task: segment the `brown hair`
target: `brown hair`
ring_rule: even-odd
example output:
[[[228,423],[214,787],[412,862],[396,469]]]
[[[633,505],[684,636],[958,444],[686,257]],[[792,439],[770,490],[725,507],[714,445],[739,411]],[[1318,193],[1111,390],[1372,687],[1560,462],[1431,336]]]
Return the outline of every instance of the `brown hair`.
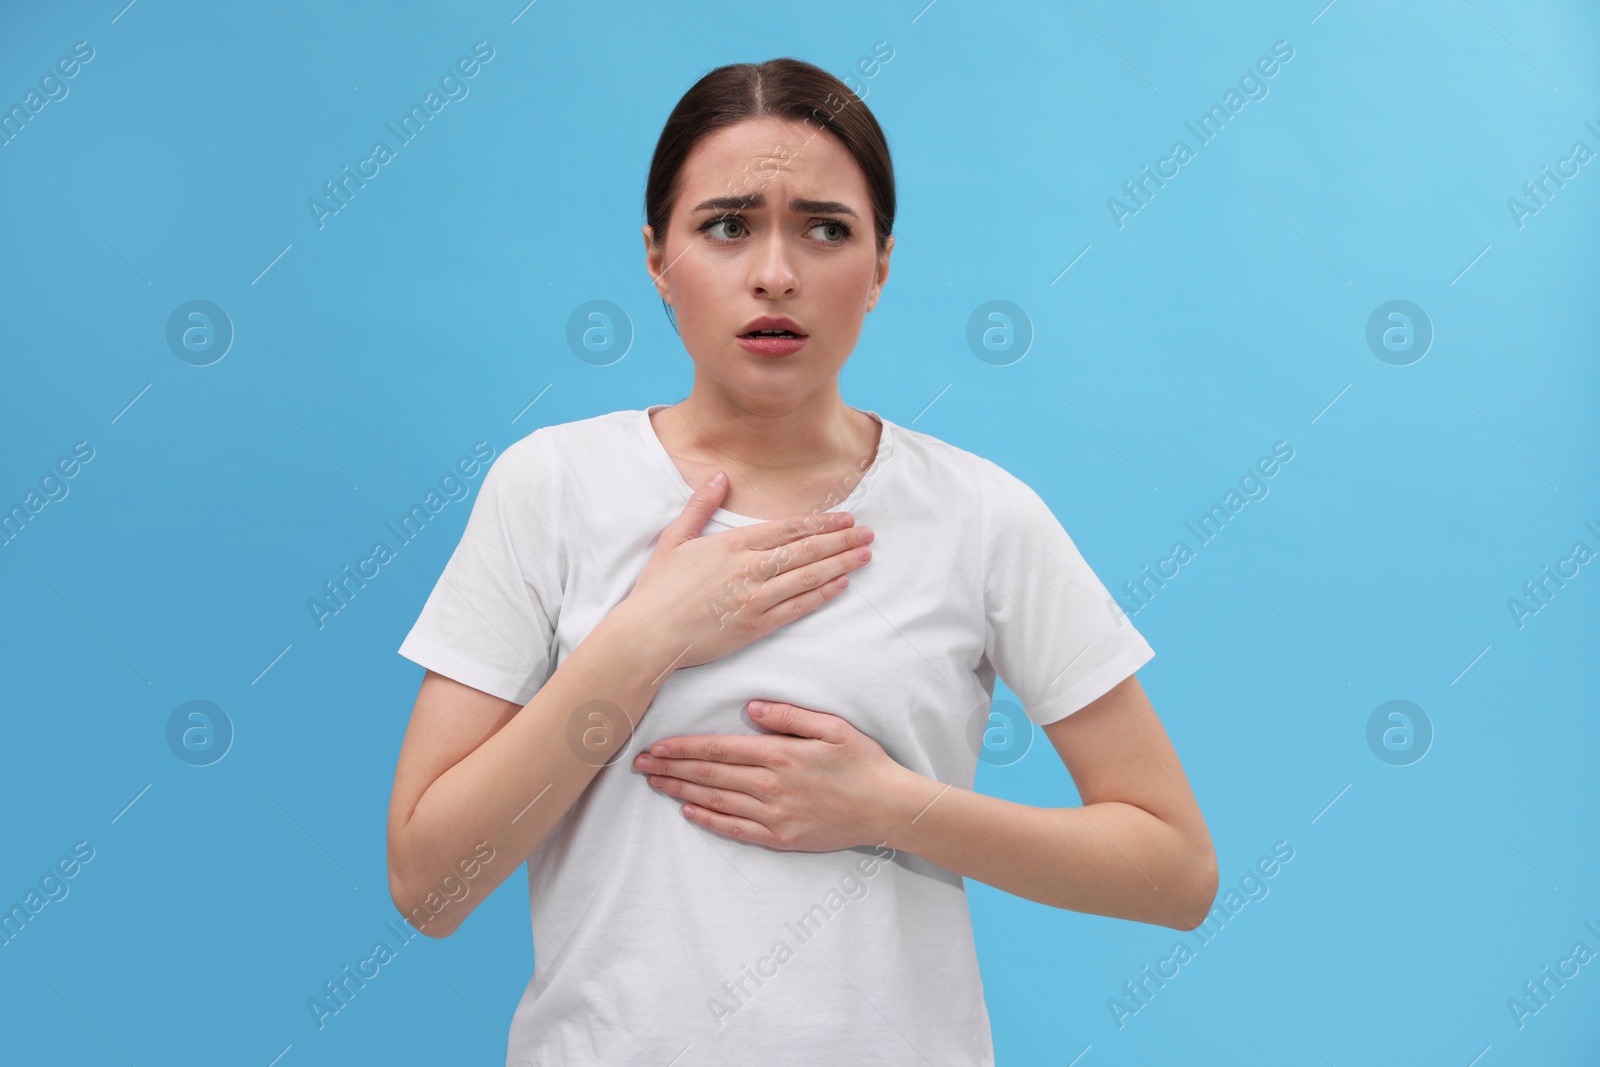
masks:
[[[700,138],[746,119],[769,116],[794,120],[828,131],[850,152],[864,174],[873,213],[877,249],[881,254],[892,231],[896,202],[892,163],[885,134],[868,107],[842,81],[815,65],[785,56],[763,62],[722,65],[703,76],[680,99],[666,121],[652,158],[645,190],[645,212],[656,246],[663,247],[683,165]]]

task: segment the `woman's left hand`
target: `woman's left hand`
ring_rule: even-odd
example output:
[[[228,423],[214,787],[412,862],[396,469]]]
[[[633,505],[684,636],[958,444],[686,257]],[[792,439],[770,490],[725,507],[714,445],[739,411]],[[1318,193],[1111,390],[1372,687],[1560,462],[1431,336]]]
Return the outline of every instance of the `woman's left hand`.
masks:
[[[751,719],[775,733],[764,735],[683,735],[660,739],[634,759],[634,769],[647,773],[652,786],[684,801],[683,814],[697,825],[732,838],[783,850],[821,852],[881,843],[896,794],[896,784],[906,771],[876,741],[839,716],[775,702],[751,701]]]

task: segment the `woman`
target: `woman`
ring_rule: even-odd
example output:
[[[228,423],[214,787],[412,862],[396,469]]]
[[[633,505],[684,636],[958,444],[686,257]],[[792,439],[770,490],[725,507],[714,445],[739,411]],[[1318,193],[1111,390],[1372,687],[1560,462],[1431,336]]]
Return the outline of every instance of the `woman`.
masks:
[[[837,377],[887,279],[895,198],[889,153],[877,121],[838,80],[806,62],[784,59],[715,69],[678,102],[658,142],[647,185],[646,262],[696,368],[686,400],[544,427],[509,447],[489,470],[461,541],[400,651],[427,669],[398,762],[388,830],[392,898],[424,933],[441,938],[526,859],[537,967],[513,1019],[507,1064],[994,1063],[962,876],[1058,907],[1189,929],[1205,916],[1217,886],[1213,846],[1179,763],[1133,672],[1154,654],[1114,604],[1041,498],[995,463],[842,402]],[[1050,740],[1080,789],[1083,808],[1032,808],[971,792],[997,672]]]

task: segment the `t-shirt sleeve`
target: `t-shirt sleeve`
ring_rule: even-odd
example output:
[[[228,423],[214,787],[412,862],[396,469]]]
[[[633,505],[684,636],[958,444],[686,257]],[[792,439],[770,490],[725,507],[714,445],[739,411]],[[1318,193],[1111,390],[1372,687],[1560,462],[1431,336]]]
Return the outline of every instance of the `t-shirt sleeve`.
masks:
[[[986,655],[1003,682],[1017,694],[1029,719],[1040,726],[1055,722],[1088,705],[1153,658],[1154,651],[1114,601],[1047,504],[1027,484],[991,462],[986,477],[984,602],[987,620]]]
[[[540,430],[509,446],[489,467],[460,540],[398,652],[402,656],[441,675],[518,704],[527,704],[553,670],[555,626],[561,602],[560,568],[555,519],[559,490],[556,463]]]

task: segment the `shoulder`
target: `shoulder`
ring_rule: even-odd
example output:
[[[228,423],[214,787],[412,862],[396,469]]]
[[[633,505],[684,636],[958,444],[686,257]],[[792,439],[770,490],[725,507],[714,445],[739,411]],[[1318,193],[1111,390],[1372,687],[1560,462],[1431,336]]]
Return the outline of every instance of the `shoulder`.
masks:
[[[1048,507],[1033,488],[998,462],[937,437],[896,424],[897,461],[927,480],[923,484],[940,484],[953,500],[963,500],[987,521],[992,517],[1001,524],[1023,518],[1037,518],[1040,509],[1049,514]]]
[[[504,448],[493,460],[490,472],[499,472],[498,477],[555,477],[564,467],[594,464],[616,454],[627,441],[625,435],[636,432],[637,410],[621,410],[571,421],[538,427]]]
[[[975,488],[987,483],[1003,479],[1015,480],[1013,476],[993,461],[941,438],[895,423],[894,428],[894,463],[911,468],[918,468],[920,473],[935,474],[969,483]]]
[[[638,432],[628,420],[639,412],[620,411],[534,428],[508,445],[491,459],[478,493],[485,513],[496,516],[508,528],[507,536],[563,529],[562,518],[582,509],[583,487],[609,485],[617,480],[617,466],[629,462],[624,432]]]

